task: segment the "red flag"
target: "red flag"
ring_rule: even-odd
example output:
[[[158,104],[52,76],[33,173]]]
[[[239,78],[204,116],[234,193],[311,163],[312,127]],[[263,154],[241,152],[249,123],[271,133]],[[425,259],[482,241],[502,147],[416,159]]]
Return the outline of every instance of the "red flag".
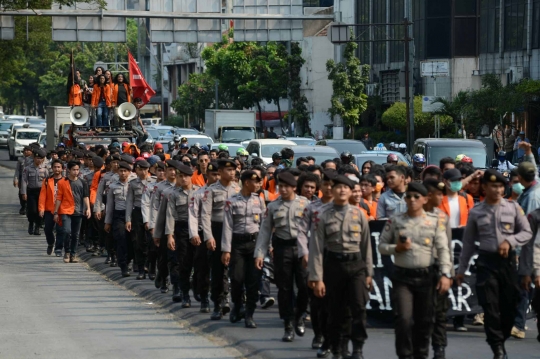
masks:
[[[139,97],[143,100],[143,105],[149,102],[150,99],[154,96],[156,92],[150,87],[144,78],[141,70],[137,64],[131,53],[128,50],[129,72],[129,79],[131,86],[133,90],[133,98]]]

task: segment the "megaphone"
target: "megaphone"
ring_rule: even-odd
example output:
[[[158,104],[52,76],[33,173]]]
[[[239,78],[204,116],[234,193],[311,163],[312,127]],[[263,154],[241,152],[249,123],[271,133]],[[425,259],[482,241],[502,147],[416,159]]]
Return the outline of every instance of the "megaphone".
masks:
[[[81,106],[77,106],[72,109],[70,113],[70,121],[75,125],[83,125],[87,122],[89,118],[89,114],[87,110],[83,107]]]
[[[117,107],[117,114],[119,118],[125,121],[127,121],[133,119],[136,115],[137,111],[136,107],[132,104],[128,102],[126,102]]]

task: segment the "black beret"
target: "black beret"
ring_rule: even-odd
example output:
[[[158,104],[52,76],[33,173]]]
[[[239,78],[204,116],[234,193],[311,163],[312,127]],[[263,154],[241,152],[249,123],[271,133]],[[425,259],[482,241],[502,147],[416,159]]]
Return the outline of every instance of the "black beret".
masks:
[[[337,175],[332,179],[333,183],[333,187],[339,184],[343,184],[347,186],[352,189],[354,188],[354,184],[353,181],[346,176],[344,175]]]
[[[177,167],[177,170],[183,174],[190,176],[194,175],[193,174],[193,170],[191,167],[181,163],[182,162],[178,162],[181,164]]]
[[[134,162],[134,157],[130,155],[127,154],[123,154],[120,156],[121,160],[121,161],[128,162],[126,163],[133,164]]]
[[[171,167],[179,170],[181,165],[182,165],[182,162],[175,160],[170,159],[165,161],[165,166],[167,167]]]
[[[128,170],[131,171],[132,169],[131,165],[128,163],[123,161],[119,163],[119,168],[123,168]]]
[[[72,153],[73,152],[69,149],[65,149],[64,153],[67,155],[71,155]]]
[[[443,178],[450,181],[456,181],[461,180],[461,171],[455,168],[453,169],[447,170],[447,171],[443,173]]]
[[[49,154],[58,154],[58,151],[54,149],[50,151],[49,150]]]
[[[32,148],[29,146],[24,146],[23,151],[32,151]]]
[[[216,172],[218,170],[218,166],[216,162],[213,162],[209,163],[207,168],[207,172]]]
[[[84,157],[84,153],[82,151],[78,150],[73,150],[72,153],[75,157],[79,158],[83,158]]]
[[[327,169],[323,171],[322,176],[322,180],[325,181],[329,181],[334,179],[338,174],[336,170],[332,169]]]
[[[61,150],[60,149],[57,153],[59,157],[63,157],[61,156],[65,155],[65,151]]]
[[[297,186],[297,182],[293,175],[289,172],[282,172],[277,175],[278,180],[278,184],[284,183],[285,184],[290,186],[295,187]]]
[[[217,165],[218,163],[218,168],[228,168],[226,167],[232,168],[236,168],[237,166],[235,162],[233,160],[229,159],[219,159]]]
[[[142,168],[150,168],[150,164],[145,160],[140,160],[135,162],[136,166]]]
[[[45,150],[43,149],[38,149],[34,151],[34,157],[41,158],[45,158],[47,154]]]
[[[91,151],[87,151],[85,154],[86,157],[88,158],[92,158],[97,156],[97,154]]]
[[[161,169],[165,170],[166,165],[165,162],[161,161],[159,162],[157,162],[157,167]]]
[[[261,179],[257,173],[258,172],[256,172],[252,170],[247,170],[249,171],[244,171],[241,175],[240,179],[242,180],[240,181],[250,180],[254,180],[261,181]]]
[[[120,155],[117,153],[112,154],[110,157],[112,162],[113,161],[120,161],[121,159]]]
[[[423,184],[415,182],[412,182],[408,184],[406,192],[415,192],[420,194],[423,196],[427,196],[428,192],[426,188]]]
[[[29,147],[35,150],[35,149],[39,149],[41,146],[40,147],[39,143],[32,143],[28,145],[30,146]]]
[[[102,158],[97,156],[92,158],[92,161],[95,167],[100,168],[103,166],[104,162]]]
[[[507,179],[503,176],[503,174],[494,169],[487,169],[484,173],[483,179],[484,183],[495,183],[500,182],[498,183],[506,184],[507,183]]]

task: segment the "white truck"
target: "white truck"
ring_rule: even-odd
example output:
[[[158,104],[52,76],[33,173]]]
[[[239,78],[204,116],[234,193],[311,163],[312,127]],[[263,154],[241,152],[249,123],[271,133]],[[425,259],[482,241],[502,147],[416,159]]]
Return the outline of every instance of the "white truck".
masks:
[[[67,106],[48,106],[46,109],[46,120],[47,138],[46,136],[47,149],[52,150],[55,146],[59,139],[59,130],[62,124],[71,124],[70,115],[71,107]]]
[[[257,138],[256,125],[256,117],[254,111],[233,110],[211,110],[209,109],[205,111],[205,134],[213,139],[218,143],[241,143],[242,141],[251,140]]]

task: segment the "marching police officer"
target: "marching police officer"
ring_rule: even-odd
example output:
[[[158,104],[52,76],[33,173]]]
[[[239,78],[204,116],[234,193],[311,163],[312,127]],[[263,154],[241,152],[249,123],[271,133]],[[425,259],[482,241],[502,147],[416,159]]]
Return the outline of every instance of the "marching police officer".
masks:
[[[193,254],[195,247],[190,244],[189,239],[189,216],[188,212],[189,206],[189,201],[197,187],[192,185],[191,178],[193,171],[189,166],[183,164],[179,161],[169,161],[170,165],[176,169],[176,184],[173,190],[169,192],[166,211],[165,228],[164,232],[167,237],[168,261],[171,282],[173,285],[173,301],[182,301],[182,307],[187,308],[191,307],[190,295],[189,294]]]
[[[201,223],[201,203],[208,186],[212,185],[220,179],[220,175],[218,171],[218,166],[216,162],[208,163],[206,174],[207,180],[207,184],[194,192],[190,200],[189,209],[189,227],[191,244],[196,247],[196,251],[194,260],[196,269],[194,273],[196,273],[197,292],[200,296],[201,300],[200,313],[210,313],[208,295],[210,285],[209,282],[209,274],[208,251],[206,245],[200,241],[204,236]]]
[[[21,192],[22,180],[22,176],[24,172],[25,165],[28,158],[32,159],[32,150],[30,146],[25,146],[23,149],[23,156],[18,158],[18,160],[14,176],[13,183],[14,187],[18,187],[18,194],[21,207],[19,213],[21,215],[26,215],[26,204],[27,206],[26,200],[23,200],[23,196]]]
[[[262,180],[255,171],[249,170],[241,174],[242,189],[239,194],[235,195],[227,200],[225,207],[223,227],[223,231],[221,239],[222,261],[225,266],[229,266],[229,273],[231,280],[231,295],[234,306],[230,314],[230,320],[233,324],[241,319],[243,306],[242,302],[243,290],[245,288],[246,299],[245,328],[256,328],[253,316],[258,298],[258,293],[261,271],[255,265],[253,258],[255,247],[255,242],[257,238],[262,215],[265,209],[265,203],[256,192]]]
[[[138,268],[139,274],[135,279],[142,280],[146,278],[144,266],[147,258],[148,246],[147,237],[142,215],[141,204],[141,199],[146,186],[150,183],[155,182],[155,179],[148,177],[148,172],[150,165],[146,160],[140,160],[135,163],[137,178],[129,182],[128,191],[126,201],[126,230],[132,233],[135,250],[135,261]]]
[[[399,358],[427,358],[429,351],[429,341],[433,324],[434,300],[434,278],[437,274],[434,270],[435,258],[434,251],[436,251],[440,270],[442,275],[437,286],[437,291],[441,294],[447,292],[451,284],[451,266],[446,229],[446,223],[437,214],[424,212],[423,206],[426,202],[428,192],[424,185],[414,182],[408,184],[405,196],[407,211],[389,219],[380,237],[379,252],[384,255],[393,255],[395,259],[392,278],[393,292],[393,305],[395,309],[396,322],[395,327],[395,341],[396,351]]]
[[[258,269],[262,270],[264,258],[269,249],[271,240],[274,253],[275,282],[278,288],[278,300],[280,316],[284,321],[285,330],[282,340],[286,342],[293,341],[295,334],[303,336],[305,332],[305,325],[303,316],[307,308],[308,301],[307,280],[307,273],[298,256],[297,240],[298,234],[298,227],[303,219],[304,211],[309,202],[306,198],[295,194],[297,182],[293,175],[288,171],[278,174],[278,180],[280,197],[269,204],[262,223],[257,241],[254,255]],[[293,285],[295,281],[298,291],[295,300]],[[295,308],[293,303],[297,304]]]
[[[214,304],[214,310],[211,316],[211,320],[220,320],[224,314],[228,313],[230,309],[222,303],[226,301],[226,296],[228,281],[225,277],[225,268],[221,261],[221,243],[223,224],[223,220],[225,204],[227,199],[237,194],[240,190],[239,186],[234,182],[236,170],[236,164],[233,160],[227,159],[222,159],[218,161],[218,171],[220,175],[220,180],[208,187],[203,196],[202,200],[201,219],[205,242],[210,253],[211,287],[211,299]]]
[[[366,304],[369,297],[368,291],[371,287],[373,272],[371,242],[369,226],[366,218],[360,210],[349,204],[349,199],[355,184],[344,175],[337,175],[332,180],[333,203],[325,205],[324,210],[315,218],[314,233],[311,237],[309,244],[310,253],[308,263],[310,285],[318,299],[328,296],[328,339],[332,347],[334,358],[339,359],[343,358],[345,354],[341,345],[341,329],[344,318],[344,308],[349,307],[352,314],[352,322],[351,339],[353,343],[353,351],[352,358],[357,359],[363,358],[362,353],[364,343],[367,338],[366,325]]]
[[[464,281],[464,277],[468,269],[469,262],[475,251],[475,241],[480,241],[477,261],[476,288],[478,300],[484,311],[484,326],[488,342],[494,354],[494,359],[502,359],[507,357],[504,342],[509,338],[514,322],[519,296],[515,247],[525,245],[532,237],[530,225],[521,208],[516,202],[507,201],[503,196],[506,180],[501,173],[494,169],[488,169],[484,173],[482,186],[485,193],[484,201],[478,204],[471,210],[462,240],[463,244],[456,281],[459,286]]]
[[[34,150],[33,163],[25,167],[22,178],[21,193],[23,197],[23,200],[27,201],[27,216],[29,224],[28,231],[29,234],[40,235],[41,218],[39,215],[38,207],[39,197],[43,180],[50,175],[49,171],[43,161],[46,156],[45,150],[41,149]]]
[[[109,233],[112,227],[113,236],[117,244],[116,252],[118,263],[120,267],[122,276],[127,277],[131,276],[128,270],[128,246],[127,239],[128,235],[126,229],[126,200],[129,183],[128,179],[131,172],[131,166],[127,162],[121,161],[119,165],[118,173],[119,177],[118,181],[111,184],[107,195],[107,199],[105,225],[105,231]]]

